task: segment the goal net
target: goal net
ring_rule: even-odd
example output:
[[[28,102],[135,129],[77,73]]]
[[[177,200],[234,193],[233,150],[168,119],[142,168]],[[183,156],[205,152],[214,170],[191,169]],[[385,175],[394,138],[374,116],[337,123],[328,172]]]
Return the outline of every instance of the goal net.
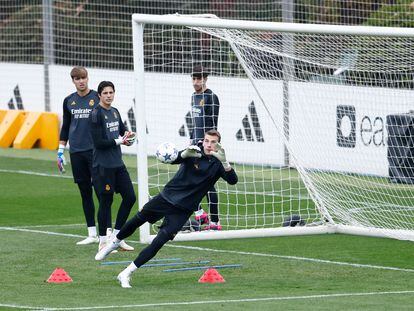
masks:
[[[156,146],[163,142],[172,142],[181,149],[188,145],[193,127],[192,95],[194,91],[190,74],[194,65],[201,64],[209,70],[207,85],[220,99],[218,127],[229,160],[239,176],[239,183],[233,187],[220,180],[216,185],[219,201],[219,217],[222,230],[216,231],[193,228],[196,232],[179,234],[176,239],[201,239],[337,232],[408,239],[413,240],[414,218],[414,180],[413,145],[414,123],[412,82],[414,30],[404,29],[290,24],[220,20],[215,18],[175,16],[156,16],[135,14],[133,18],[133,29],[137,128],[139,137],[138,172],[140,207],[152,196],[158,193],[177,170],[178,166],[162,164],[154,158]],[[158,228],[154,226],[142,230],[141,239],[147,242]],[[208,212],[210,204],[204,199],[201,207]]]

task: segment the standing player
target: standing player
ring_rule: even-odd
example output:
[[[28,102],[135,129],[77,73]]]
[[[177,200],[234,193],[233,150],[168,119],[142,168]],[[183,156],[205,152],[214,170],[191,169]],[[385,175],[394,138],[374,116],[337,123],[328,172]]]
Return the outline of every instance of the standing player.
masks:
[[[109,81],[102,81],[98,87],[98,93],[100,101],[90,114],[92,139],[94,147],[93,152],[93,175],[95,186],[100,197],[99,204],[98,218],[99,228],[99,249],[103,248],[108,240],[106,235],[107,227],[106,219],[110,213],[114,192],[121,194],[122,200],[121,204],[119,208],[113,233],[113,236],[117,234],[128,218],[130,211],[136,200],[136,196],[134,190],[129,174],[122,159],[122,155],[120,145],[123,144],[129,146],[134,142],[135,138],[134,134],[127,132],[118,110],[111,106],[114,99],[115,92],[115,88],[113,83]],[[130,251],[135,249],[121,241],[119,246],[124,250]]]
[[[89,116],[91,111],[99,102],[99,98],[97,92],[88,88],[88,71],[83,67],[74,67],[70,73],[73,84],[75,85],[76,91],[65,98],[63,104],[63,119],[57,156],[58,168],[63,174],[66,161],[64,155],[64,150],[68,140],[70,144],[69,151],[74,181],[78,186],[81,196],[83,209],[88,230],[88,237],[81,241],[77,242],[78,245],[85,245],[98,242],[95,220],[95,208],[94,204],[91,178],[92,172],[92,155],[93,145],[89,125]],[[111,216],[109,213],[107,220],[107,224],[111,227]]]
[[[194,127],[192,132],[190,135],[191,143],[195,145],[199,142],[203,140],[205,132],[212,130],[217,130],[218,123],[219,109],[220,104],[217,96],[211,89],[207,88],[208,71],[201,65],[197,65],[193,68],[192,75],[192,83],[195,91],[192,95],[191,102],[191,113]],[[219,222],[218,207],[218,195],[213,184],[207,195],[207,200],[209,204],[210,220],[210,224],[209,221],[208,215],[201,207],[196,213],[196,220],[203,224],[208,224],[204,229],[211,230],[221,230],[222,228]]]
[[[143,209],[127,222],[113,240],[95,256],[95,260],[102,260],[112,251],[118,248],[120,241],[133,234],[135,230],[146,222],[153,223],[163,218],[163,222],[158,233],[149,246],[142,250],[136,259],[117,276],[122,288],[129,288],[131,274],[137,269],[154,257],[164,244],[173,239],[193,212],[197,210],[202,199],[220,177],[232,185],[236,184],[238,180],[237,175],[226,159],[225,151],[220,144],[220,133],[214,129],[205,133],[202,150],[197,146],[192,145],[181,151],[173,164],[181,164],[179,169],[175,175],[165,186],[161,193],[156,196],[144,205]]]

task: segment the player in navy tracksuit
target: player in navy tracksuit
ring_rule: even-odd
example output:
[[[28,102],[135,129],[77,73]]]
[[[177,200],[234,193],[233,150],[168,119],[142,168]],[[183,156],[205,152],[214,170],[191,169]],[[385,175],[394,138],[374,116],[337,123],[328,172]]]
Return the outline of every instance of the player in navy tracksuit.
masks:
[[[164,244],[173,239],[193,212],[197,210],[202,199],[216,182],[219,178],[223,178],[228,183],[232,185],[236,184],[238,180],[237,175],[226,159],[225,152],[219,143],[220,135],[218,131],[212,130],[205,133],[202,151],[198,146],[192,145],[180,152],[173,164],[180,164],[180,168],[175,175],[165,186],[161,193],[156,196],[144,205],[143,209],[127,222],[113,240],[95,256],[95,260],[101,260],[118,247],[120,240],[124,239],[133,234],[136,229],[146,222],[153,223],[164,218],[158,233],[149,246],[143,249],[135,260],[117,276],[122,287],[130,287],[130,274],[154,257]]]
[[[190,134],[191,143],[197,145],[199,141],[203,140],[205,132],[212,130],[217,130],[220,104],[217,95],[212,90],[207,88],[206,84],[208,77],[207,69],[200,65],[196,65],[193,69],[191,76],[194,90],[191,100],[191,114],[194,128]],[[196,211],[196,220],[203,224],[209,224],[205,229],[217,230],[221,230],[221,225],[219,224],[218,205],[218,196],[213,184],[207,195],[207,198],[209,205],[210,218],[211,222],[209,223],[208,215],[204,211],[203,209]]]
[[[90,134],[89,119],[90,112],[99,102],[98,92],[88,88],[88,75],[87,70],[83,67],[74,67],[70,74],[73,82],[77,90],[65,98],[63,104],[63,119],[59,142],[58,157],[58,166],[61,172],[64,172],[65,157],[64,156],[64,150],[68,140],[70,144],[69,151],[74,181],[78,186],[81,196],[83,209],[88,229],[88,237],[81,241],[77,242],[78,245],[85,245],[98,242],[95,220],[95,208],[93,199],[92,182],[92,155],[93,145],[92,138]],[[111,226],[111,215],[109,214],[106,222]]]
[[[107,227],[106,220],[112,205],[114,192],[120,193],[122,197],[122,201],[119,208],[114,228],[113,235],[117,234],[128,218],[130,211],[136,200],[136,196],[134,190],[129,174],[122,159],[121,144],[130,146],[133,142],[127,140],[129,134],[126,130],[118,110],[111,106],[114,98],[115,88],[112,82],[108,81],[102,81],[98,87],[98,92],[100,99],[99,105],[97,105],[91,113],[90,118],[91,133],[94,147],[93,152],[93,177],[96,188],[100,198],[98,216],[99,229],[100,249],[104,247],[107,241],[106,231]],[[122,241],[120,247],[124,250],[133,250],[134,248]]]

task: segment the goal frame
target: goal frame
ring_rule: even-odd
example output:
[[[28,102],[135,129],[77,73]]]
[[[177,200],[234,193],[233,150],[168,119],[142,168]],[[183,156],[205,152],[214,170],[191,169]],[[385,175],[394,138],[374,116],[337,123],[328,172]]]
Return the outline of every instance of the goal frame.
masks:
[[[145,98],[144,75],[144,30],[145,24],[152,24],[176,26],[220,28],[264,31],[290,33],[325,34],[399,37],[414,37],[414,29],[410,28],[359,26],[325,25],[319,24],[303,24],[233,20],[218,19],[211,15],[198,16],[169,15],[132,14],[133,55],[135,99],[135,114],[137,121],[137,136],[139,140],[137,147],[138,190],[139,196],[138,204],[140,211],[149,198],[148,183],[148,166],[145,103]],[[329,215],[323,215],[328,221],[314,226],[307,226],[230,230],[216,231],[212,232],[208,231],[189,233],[178,233],[173,241],[207,240],[258,237],[338,233],[356,235],[391,238],[394,233],[402,235],[408,240],[414,241],[414,232],[409,230],[395,230],[372,227],[368,228],[338,224],[331,221]],[[155,236],[150,234],[150,225],[146,223],[140,227],[140,242],[149,244]]]

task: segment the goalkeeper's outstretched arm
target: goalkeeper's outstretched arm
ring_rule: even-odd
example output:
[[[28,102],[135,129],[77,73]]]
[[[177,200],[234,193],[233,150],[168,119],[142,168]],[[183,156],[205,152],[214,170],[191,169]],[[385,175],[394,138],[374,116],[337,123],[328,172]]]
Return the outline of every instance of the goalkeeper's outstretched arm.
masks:
[[[228,184],[233,185],[237,184],[238,180],[238,177],[234,169],[230,167],[230,169],[228,170],[224,170],[224,171],[221,176]]]
[[[225,150],[220,143],[217,143],[217,150],[210,153],[215,157],[222,163],[224,170],[221,175],[222,178],[228,183],[232,185],[236,184],[238,181],[238,177],[235,171],[227,160],[226,157]]]

